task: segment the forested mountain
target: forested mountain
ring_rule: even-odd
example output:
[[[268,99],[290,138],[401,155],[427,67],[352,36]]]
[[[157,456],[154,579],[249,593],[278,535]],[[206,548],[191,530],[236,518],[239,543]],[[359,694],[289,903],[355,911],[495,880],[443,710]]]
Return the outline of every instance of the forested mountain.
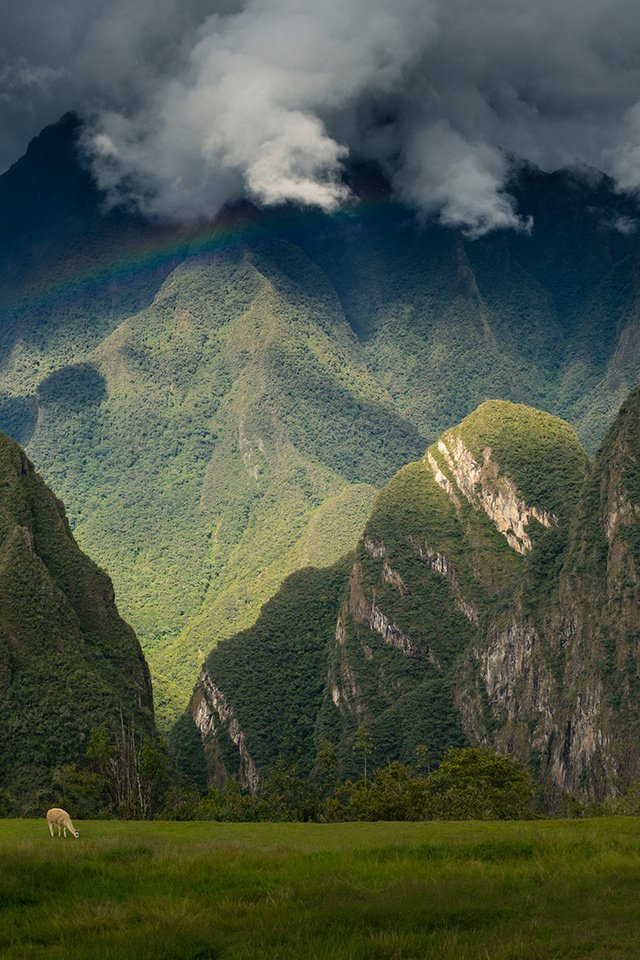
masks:
[[[421,744],[435,763],[450,745],[488,743],[521,759],[550,791],[564,790],[597,799],[625,788],[640,775],[637,739],[640,717],[638,638],[640,502],[640,389],[630,395],[591,465],[573,429],[566,422],[531,408],[502,401],[488,401],[431,445],[422,459],[404,467],[377,496],[353,560],[331,570],[306,571],[289,579],[253,627],[212,651],[193,696],[191,714],[204,739],[212,777],[228,772],[254,787],[279,755],[310,769],[315,755],[311,744],[322,734],[336,745],[344,774],[355,771],[354,738],[362,722],[372,735],[372,764],[411,760]]]
[[[392,199],[380,174],[355,164],[349,170],[355,200],[333,216],[285,208],[267,212],[246,206],[225,212],[218,222],[187,228],[150,224],[129,210],[106,209],[78,152],[79,120],[69,115],[32,141],[26,154],[0,180],[0,427],[24,444],[48,483],[72,508],[70,519],[77,540],[113,577],[123,613],[140,637],[154,676],[159,716],[165,725],[183,709],[203,658],[219,641],[249,627],[288,574],[307,566],[331,566],[355,546],[376,492],[439,435],[489,397],[533,404],[568,419],[591,451],[638,375],[637,319],[640,249],[632,204],[593,170],[548,174],[523,166],[514,189],[522,215],[534,217],[531,233],[501,232],[471,241],[457,231],[418,223],[413,213]]]
[[[102,727],[110,732],[122,721],[136,734],[152,738],[155,732],[149,671],[134,632],[118,615],[111,581],[74,543],[62,505],[48,489],[18,445],[0,433],[0,792],[13,796],[18,810],[41,813],[42,805],[51,804],[51,779],[54,768],[84,760],[90,732]]]

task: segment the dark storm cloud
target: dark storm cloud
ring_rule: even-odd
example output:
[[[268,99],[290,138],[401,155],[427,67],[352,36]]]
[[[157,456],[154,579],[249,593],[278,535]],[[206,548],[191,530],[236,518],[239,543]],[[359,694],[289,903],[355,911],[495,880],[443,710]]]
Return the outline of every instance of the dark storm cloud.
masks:
[[[225,201],[247,195],[267,205],[287,200],[331,210],[347,199],[340,171],[348,153],[377,159],[388,170],[398,192],[425,213],[477,235],[499,226],[526,229],[506,188],[511,153],[551,169],[580,160],[610,172],[623,190],[640,190],[640,6],[628,0],[418,0],[232,0],[115,0],[109,5],[91,0],[26,0],[21,5],[7,4],[3,20],[0,109],[4,123],[4,160],[14,159],[27,136],[68,108],[78,108],[90,122],[87,144],[99,182],[115,197],[134,197],[146,211],[175,219],[214,214]]]

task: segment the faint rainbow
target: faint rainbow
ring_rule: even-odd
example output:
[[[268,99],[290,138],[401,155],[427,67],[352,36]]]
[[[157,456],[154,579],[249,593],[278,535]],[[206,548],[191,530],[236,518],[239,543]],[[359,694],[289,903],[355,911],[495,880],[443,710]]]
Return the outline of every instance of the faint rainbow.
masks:
[[[188,231],[170,227],[131,226],[111,240],[107,237],[100,242],[94,255],[89,250],[84,254],[74,245],[69,252],[69,258],[54,266],[54,271],[48,270],[18,294],[16,306],[23,309],[30,309],[59,300],[82,300],[106,290],[113,285],[138,281],[176,265],[188,257],[198,257],[250,243],[252,234],[257,233],[255,226],[248,221],[236,220],[231,223],[219,222]]]
[[[258,211],[250,207],[247,212],[235,209],[206,224],[190,229],[175,227],[143,225],[129,227],[126,232],[117,234],[113,244],[105,239],[92,259],[90,251],[83,255],[75,248],[71,249],[69,260],[57,265],[57,273],[53,277],[50,271],[21,291],[14,303],[20,312],[33,310],[41,306],[51,306],[57,301],[83,301],[92,296],[97,296],[115,285],[141,282],[155,274],[168,273],[182,261],[201,258],[277,239],[277,235],[269,232],[270,225],[291,222],[293,233],[312,232],[319,224],[350,227],[372,212],[379,212],[390,205],[384,200],[375,200],[348,206],[330,216],[319,213],[284,210]]]

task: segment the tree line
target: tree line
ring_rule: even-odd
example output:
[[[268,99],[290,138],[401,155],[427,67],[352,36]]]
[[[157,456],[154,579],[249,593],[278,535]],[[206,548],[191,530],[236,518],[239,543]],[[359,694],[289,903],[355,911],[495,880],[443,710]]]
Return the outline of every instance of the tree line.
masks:
[[[83,765],[64,765],[53,770],[49,797],[35,798],[30,813],[38,815],[40,802],[63,806],[80,819],[102,818],[237,821],[394,821],[488,819],[529,819],[550,814],[568,817],[606,814],[640,814],[640,785],[601,804],[583,804],[570,795],[555,798],[552,805],[537,791],[527,771],[511,756],[497,754],[487,747],[450,748],[432,771],[428,746],[417,745],[412,763],[391,762],[371,770],[372,738],[365,724],[358,727],[353,747],[361,762],[361,776],[342,779],[336,747],[325,737],[317,738],[315,760],[310,774],[302,773],[298,765],[279,758],[268,772],[255,795],[230,778],[217,787],[178,771],[164,742],[146,739],[136,731],[133,723],[121,715],[115,729],[96,728],[90,736]],[[19,811],[14,797],[0,788],[0,816],[14,816]]]

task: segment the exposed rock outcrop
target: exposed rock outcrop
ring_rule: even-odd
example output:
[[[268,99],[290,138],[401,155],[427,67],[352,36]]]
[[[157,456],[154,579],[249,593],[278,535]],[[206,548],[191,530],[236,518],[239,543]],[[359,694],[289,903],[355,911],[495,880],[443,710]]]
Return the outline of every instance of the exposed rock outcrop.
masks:
[[[527,528],[532,519],[547,528],[557,523],[557,517],[541,506],[527,505],[518,492],[513,481],[507,476],[500,473],[499,466],[491,459],[491,447],[484,448],[482,463],[478,462],[456,434],[450,431],[437,443],[437,447],[450,469],[459,490],[473,506],[480,507],[491,520],[513,549],[522,554],[532,549],[533,544]],[[447,492],[457,507],[459,503],[450,481],[438,466],[432,453],[428,453],[429,463],[437,483]]]
[[[223,727],[231,741],[238,750],[240,757],[240,767],[239,778],[241,783],[253,793],[258,790],[261,780],[259,772],[248,750],[245,735],[231,705],[222,691],[204,669],[201,674],[192,699],[191,712],[197,727],[206,746],[207,739],[215,735],[219,726]]]
[[[456,576],[447,557],[443,554],[421,543],[415,538],[410,536],[409,541],[420,557],[432,570],[438,573],[446,579],[450,585],[456,606],[469,622],[479,625],[479,614],[475,605],[462,596]]]
[[[328,686],[333,704],[344,714],[350,714],[356,716],[361,716],[362,710],[360,691],[355,679],[346,648],[346,641],[345,618],[347,611],[344,607],[338,617],[335,634],[337,655],[337,663],[335,667],[329,667]]]
[[[348,610],[355,624],[366,624],[371,630],[380,635],[386,644],[410,657],[424,656],[428,661],[438,665],[428,645],[424,643],[418,644],[407,635],[390,619],[377,604],[375,593],[368,599],[363,587],[361,566],[356,562],[351,574]],[[391,583],[402,593],[409,592],[398,574],[394,573],[386,561],[384,562],[381,575],[384,582]]]

